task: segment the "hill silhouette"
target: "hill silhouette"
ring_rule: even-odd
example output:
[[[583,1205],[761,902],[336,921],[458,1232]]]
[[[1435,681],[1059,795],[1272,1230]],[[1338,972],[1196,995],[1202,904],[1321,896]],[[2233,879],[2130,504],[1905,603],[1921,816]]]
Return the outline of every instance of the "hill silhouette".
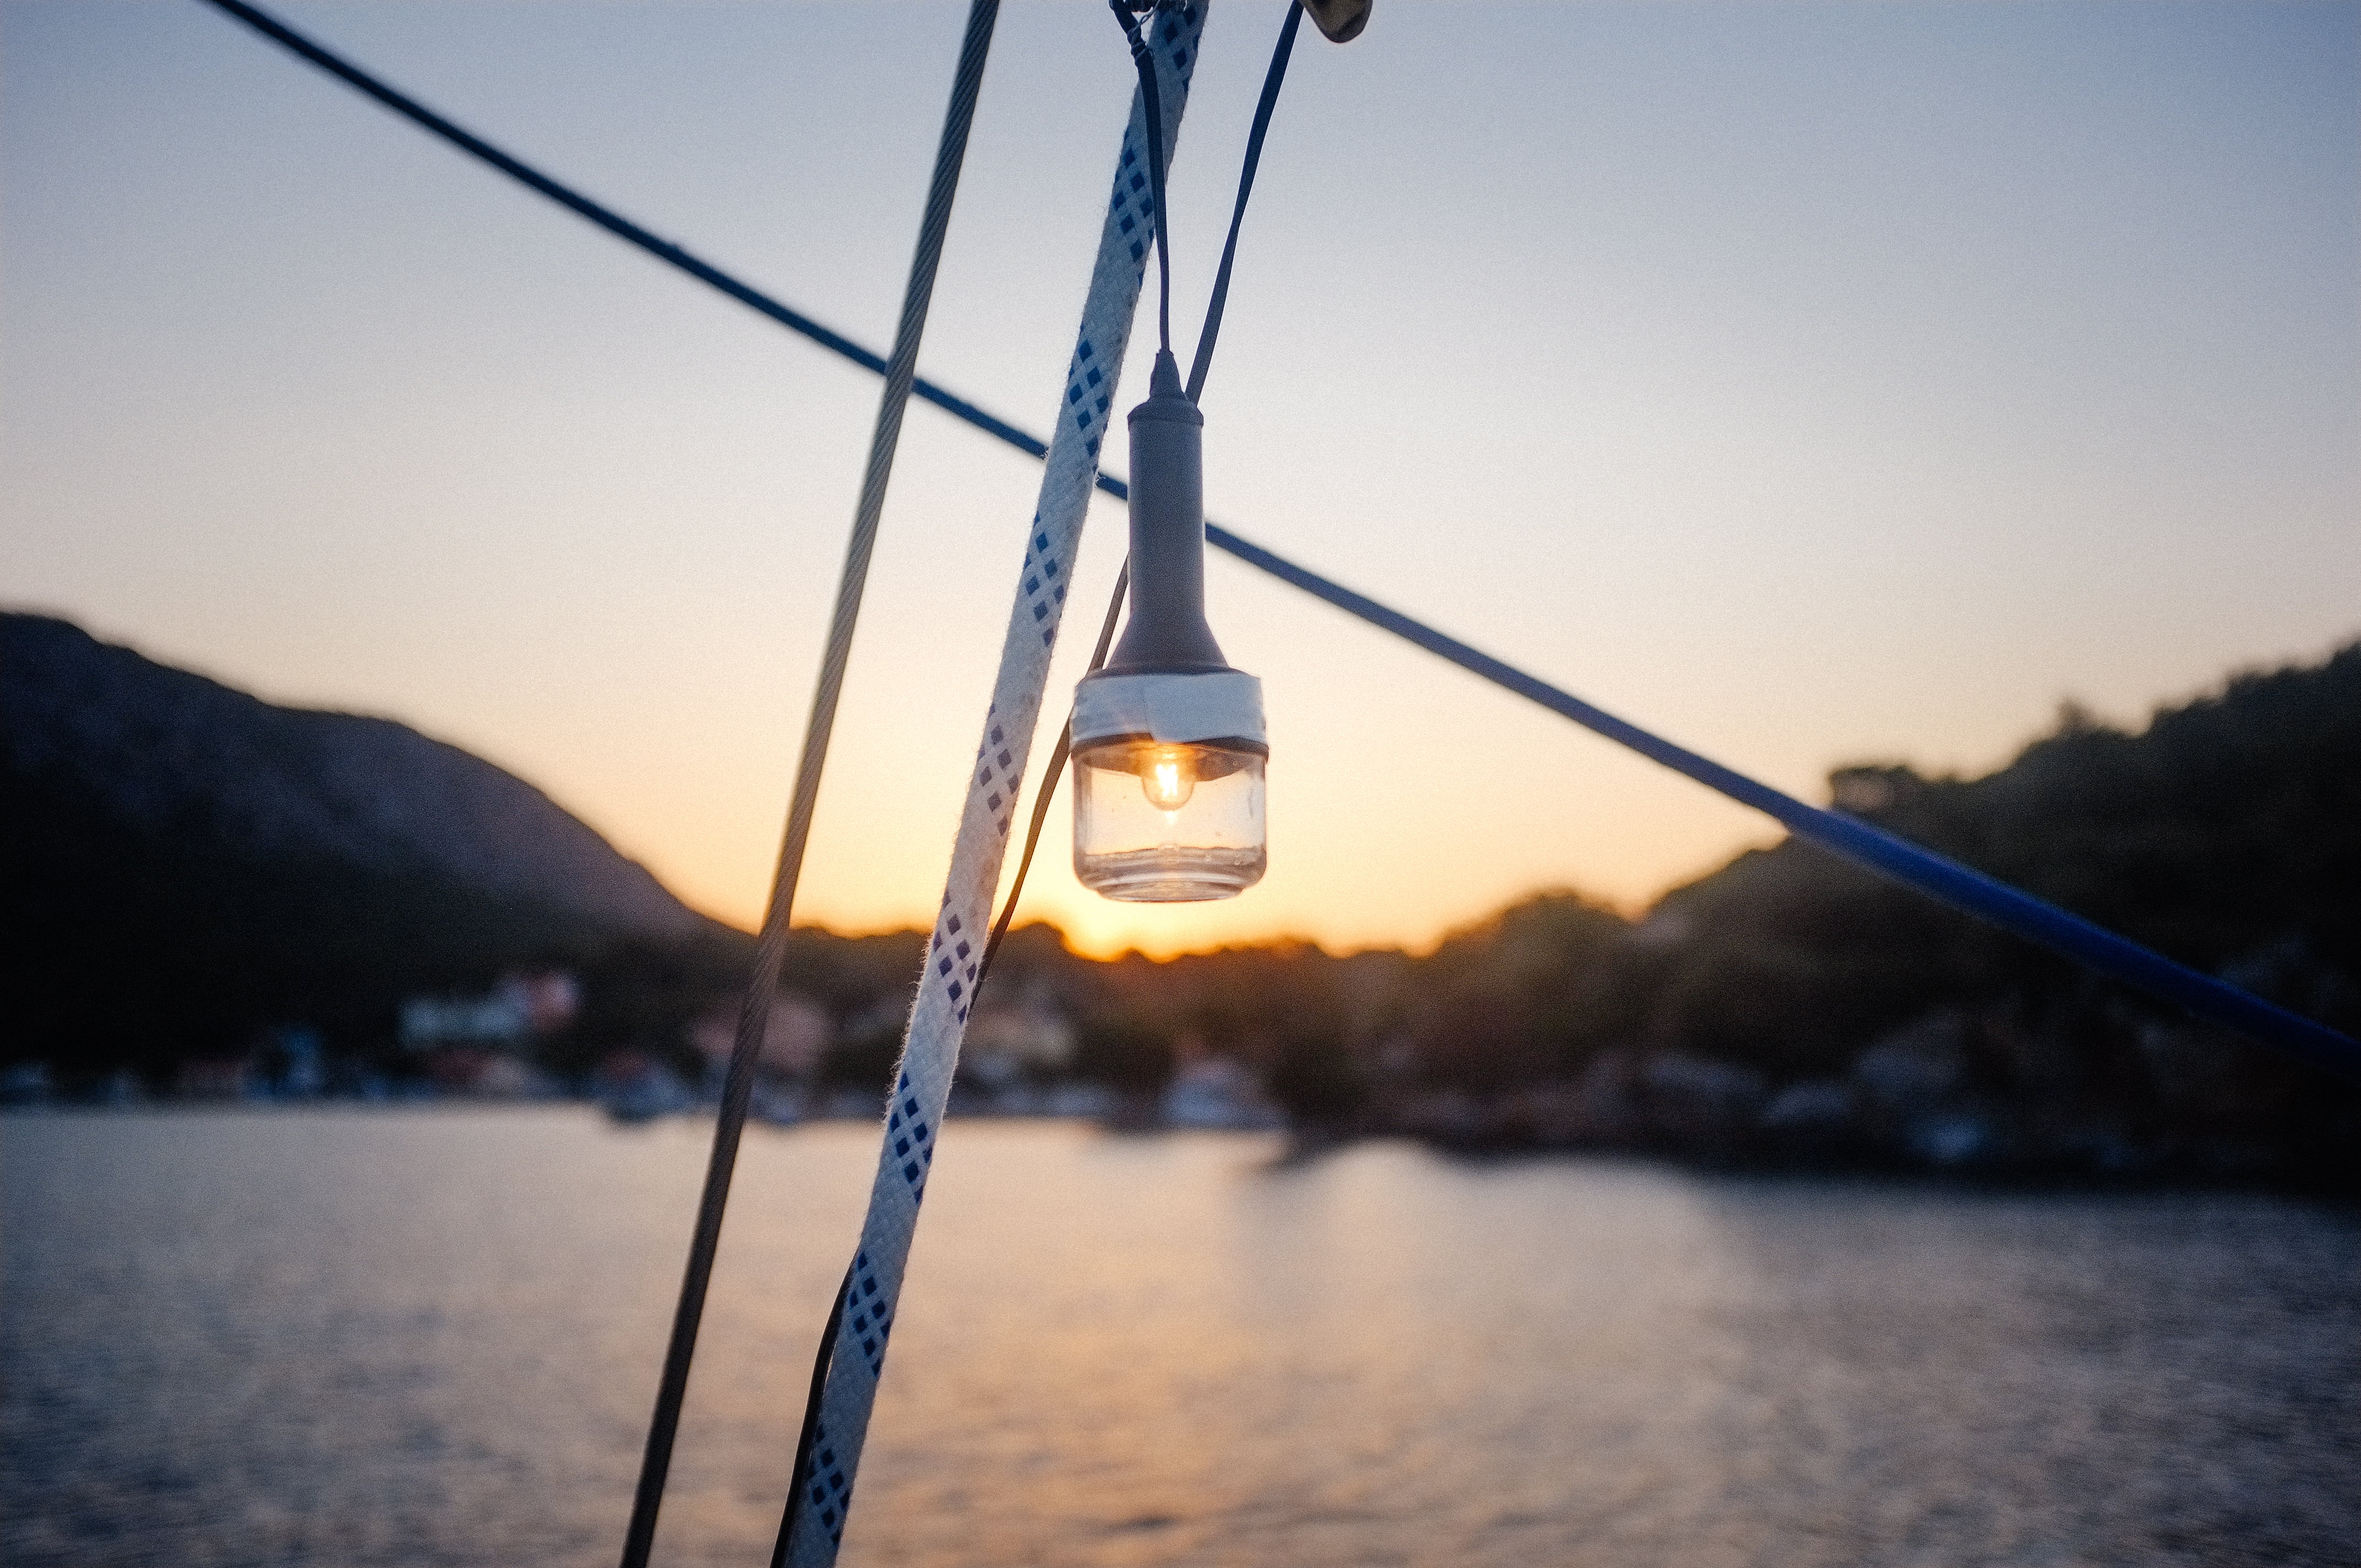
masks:
[[[2162,1006],[1793,839],[1671,892],[1635,925],[1568,894],[1544,895],[1451,938],[1400,976],[1389,1057],[1364,1044],[1378,1120],[1473,1141],[1637,1146],[1725,1157],[1853,1158],[1993,1170],[2266,1172],[2361,1180],[2361,1098],[2353,1086]],[[2067,705],[2056,728],[1992,775],[1929,777],[1901,762],[1847,766],[1829,778],[1835,805],[2352,1035],[2361,1035],[2361,644],[2315,665],[2246,674],[2127,733]]]
[[[1185,1050],[1212,1048],[1248,1060],[1301,1129],[1404,1134],[1475,1148],[1625,1148],[1726,1163],[1857,1164],[2013,1175],[2196,1177],[2361,1184],[2361,1091],[2159,1004],[1793,839],[1670,892],[1636,922],[1571,890],[1540,894],[1447,938],[1432,953],[1330,956],[1305,943],[1093,965],[1071,959],[1044,927],[1005,953],[994,986],[1027,985],[1060,996],[1115,1078],[1151,1083]],[[1839,768],[1829,781],[1835,805],[2338,1028],[2361,1036],[2361,644],[2315,665],[2246,674],[2127,733],[2072,707],[2006,766],[1982,778],[1930,777],[1897,762]]]
[[[0,615],[0,904],[15,950],[0,970],[9,1058],[47,1058],[66,1074],[124,1064],[146,1068],[232,1048],[247,1030],[298,1019],[357,1041],[389,1035],[395,999],[406,992],[477,981],[512,964],[642,943],[664,948],[724,943],[734,936],[678,903],[652,875],[537,789],[479,758],[385,718],[280,707],[93,638],[63,620]]]
[[[1636,921],[1567,890],[1537,894],[1416,956],[1280,942],[1159,960],[1082,959],[1047,925],[1013,931],[979,1003],[1071,1029],[1070,1073],[1148,1105],[1188,1063],[1228,1057],[1312,1135],[1404,1134],[1476,1148],[1627,1148],[1728,1163],[1863,1164],[2001,1174],[2191,1176],[2361,1185],[2361,1091],[2184,1016],[1793,839],[1673,890]],[[242,1050],[259,1028],[297,1021],[324,1032],[332,1053],[391,1064],[392,1015],[401,996],[475,985],[533,963],[570,968],[585,983],[578,1022],[535,1046],[541,1068],[577,1083],[617,1050],[702,1071],[697,1039],[744,983],[749,939],[695,915],[544,795],[490,764],[387,720],[278,708],[37,616],[0,618],[0,904],[18,945],[0,974],[0,1058],[45,1059],[69,1082],[129,1064],[163,1083],[174,1060]],[[2127,732],[2072,707],[2006,766],[1982,777],[1930,776],[1895,761],[1841,767],[1829,777],[1835,805],[2351,1034],[2361,1033],[2361,643],[2314,665],[2244,674]],[[782,983],[828,1021],[819,1084],[882,1084],[925,946],[922,931],[853,938],[802,927],[791,938]]]

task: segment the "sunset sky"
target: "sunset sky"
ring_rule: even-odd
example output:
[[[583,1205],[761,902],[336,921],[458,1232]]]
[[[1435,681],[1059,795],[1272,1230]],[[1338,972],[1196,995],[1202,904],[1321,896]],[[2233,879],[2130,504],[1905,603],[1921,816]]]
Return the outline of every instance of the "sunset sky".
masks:
[[[1734,766],[1817,801],[1829,767],[1872,758],[1978,772],[2002,763],[2070,696],[2127,724],[2242,667],[2316,657],[2361,632],[2361,4],[1455,4],[1382,0],[1364,38],[1335,48],[1306,29],[1268,150],[1205,407],[1208,511],[1241,532]],[[390,714],[531,778],[699,907],[744,926],[758,918],[876,400],[876,380],[471,162],[201,4],[11,1],[0,18],[0,597],[282,702]],[[962,23],[961,4],[446,4],[277,5],[276,10],[473,129],[856,338],[888,343]],[[1270,875],[1234,903],[1177,909],[1102,904],[1072,881],[1061,805],[1026,905],[1090,949],[1171,951],[1292,933],[1335,947],[1423,942],[1535,888],[1570,884],[1632,909],[1776,832],[1768,822],[1217,554],[1208,598],[1231,661],[1264,677],[1272,740]],[[798,916],[855,930],[932,916],[1039,473],[1035,463],[922,406],[906,425]],[[995,43],[921,367],[928,376],[1037,432],[1050,426],[1133,78],[1119,33],[1098,0],[1009,0]],[[1173,176],[1176,336],[1192,345],[1279,6],[1216,0]],[[1121,509],[1095,511],[1036,762],[1046,756],[1123,549]],[[1145,396],[1143,329],[1121,400]]]

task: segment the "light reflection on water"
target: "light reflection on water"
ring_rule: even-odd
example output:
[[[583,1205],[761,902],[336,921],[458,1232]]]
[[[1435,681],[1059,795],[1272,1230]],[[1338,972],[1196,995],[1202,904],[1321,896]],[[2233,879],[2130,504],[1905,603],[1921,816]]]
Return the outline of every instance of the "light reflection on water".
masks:
[[[1069,1125],[953,1123],[939,1152],[844,1558],[848,1565],[1465,1564],[2355,1563],[2361,1553],[2361,1214],[2258,1195],[2018,1195],[1836,1181],[1753,1180],[1574,1160],[1459,1164],[1392,1144],[1275,1168],[1271,1140],[1220,1135],[1119,1138]],[[570,1109],[16,1116],[0,1123],[0,1556],[12,1564],[609,1564],[616,1555],[708,1131],[689,1123],[622,1130]],[[768,1554],[816,1332],[851,1239],[875,1148],[872,1129],[832,1125],[749,1137],[658,1547],[659,1563],[759,1565]]]

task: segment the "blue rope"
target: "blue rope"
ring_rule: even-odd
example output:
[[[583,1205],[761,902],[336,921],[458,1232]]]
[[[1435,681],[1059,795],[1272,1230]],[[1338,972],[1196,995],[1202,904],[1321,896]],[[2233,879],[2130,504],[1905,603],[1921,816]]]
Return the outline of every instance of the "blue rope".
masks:
[[[1308,593],[1776,819],[1795,834],[1956,909],[1995,925],[2212,1022],[2356,1080],[2361,1080],[2361,1042],[2161,955],[2024,892],[1858,819],[1814,807],[1696,754],[1209,522],[1207,543]],[[435,114],[240,0],[209,2],[454,145],[614,234],[847,359],[882,375],[884,357],[773,299],[573,191]],[[914,395],[1038,459],[1049,451],[1042,440],[920,378]],[[1095,486],[1115,499],[1128,499],[1125,481],[1101,472]]]
[[[2353,1079],[2361,1080],[2361,1042],[2174,960],[2025,892],[1852,817],[1815,807],[1665,740],[1367,598],[1307,570],[1208,522],[1208,541],[1250,565],[1749,806],[1765,812],[1798,836],[1952,907],[2055,950],[2099,973],[2135,986],[2189,1012]]]

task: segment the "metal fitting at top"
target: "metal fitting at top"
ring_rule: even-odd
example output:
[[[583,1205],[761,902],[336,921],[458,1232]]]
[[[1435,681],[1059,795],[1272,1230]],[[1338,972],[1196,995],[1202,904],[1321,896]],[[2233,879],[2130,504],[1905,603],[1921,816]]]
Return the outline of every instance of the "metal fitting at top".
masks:
[[[1324,38],[1336,44],[1351,41],[1364,30],[1373,6],[1373,0],[1299,0]]]

